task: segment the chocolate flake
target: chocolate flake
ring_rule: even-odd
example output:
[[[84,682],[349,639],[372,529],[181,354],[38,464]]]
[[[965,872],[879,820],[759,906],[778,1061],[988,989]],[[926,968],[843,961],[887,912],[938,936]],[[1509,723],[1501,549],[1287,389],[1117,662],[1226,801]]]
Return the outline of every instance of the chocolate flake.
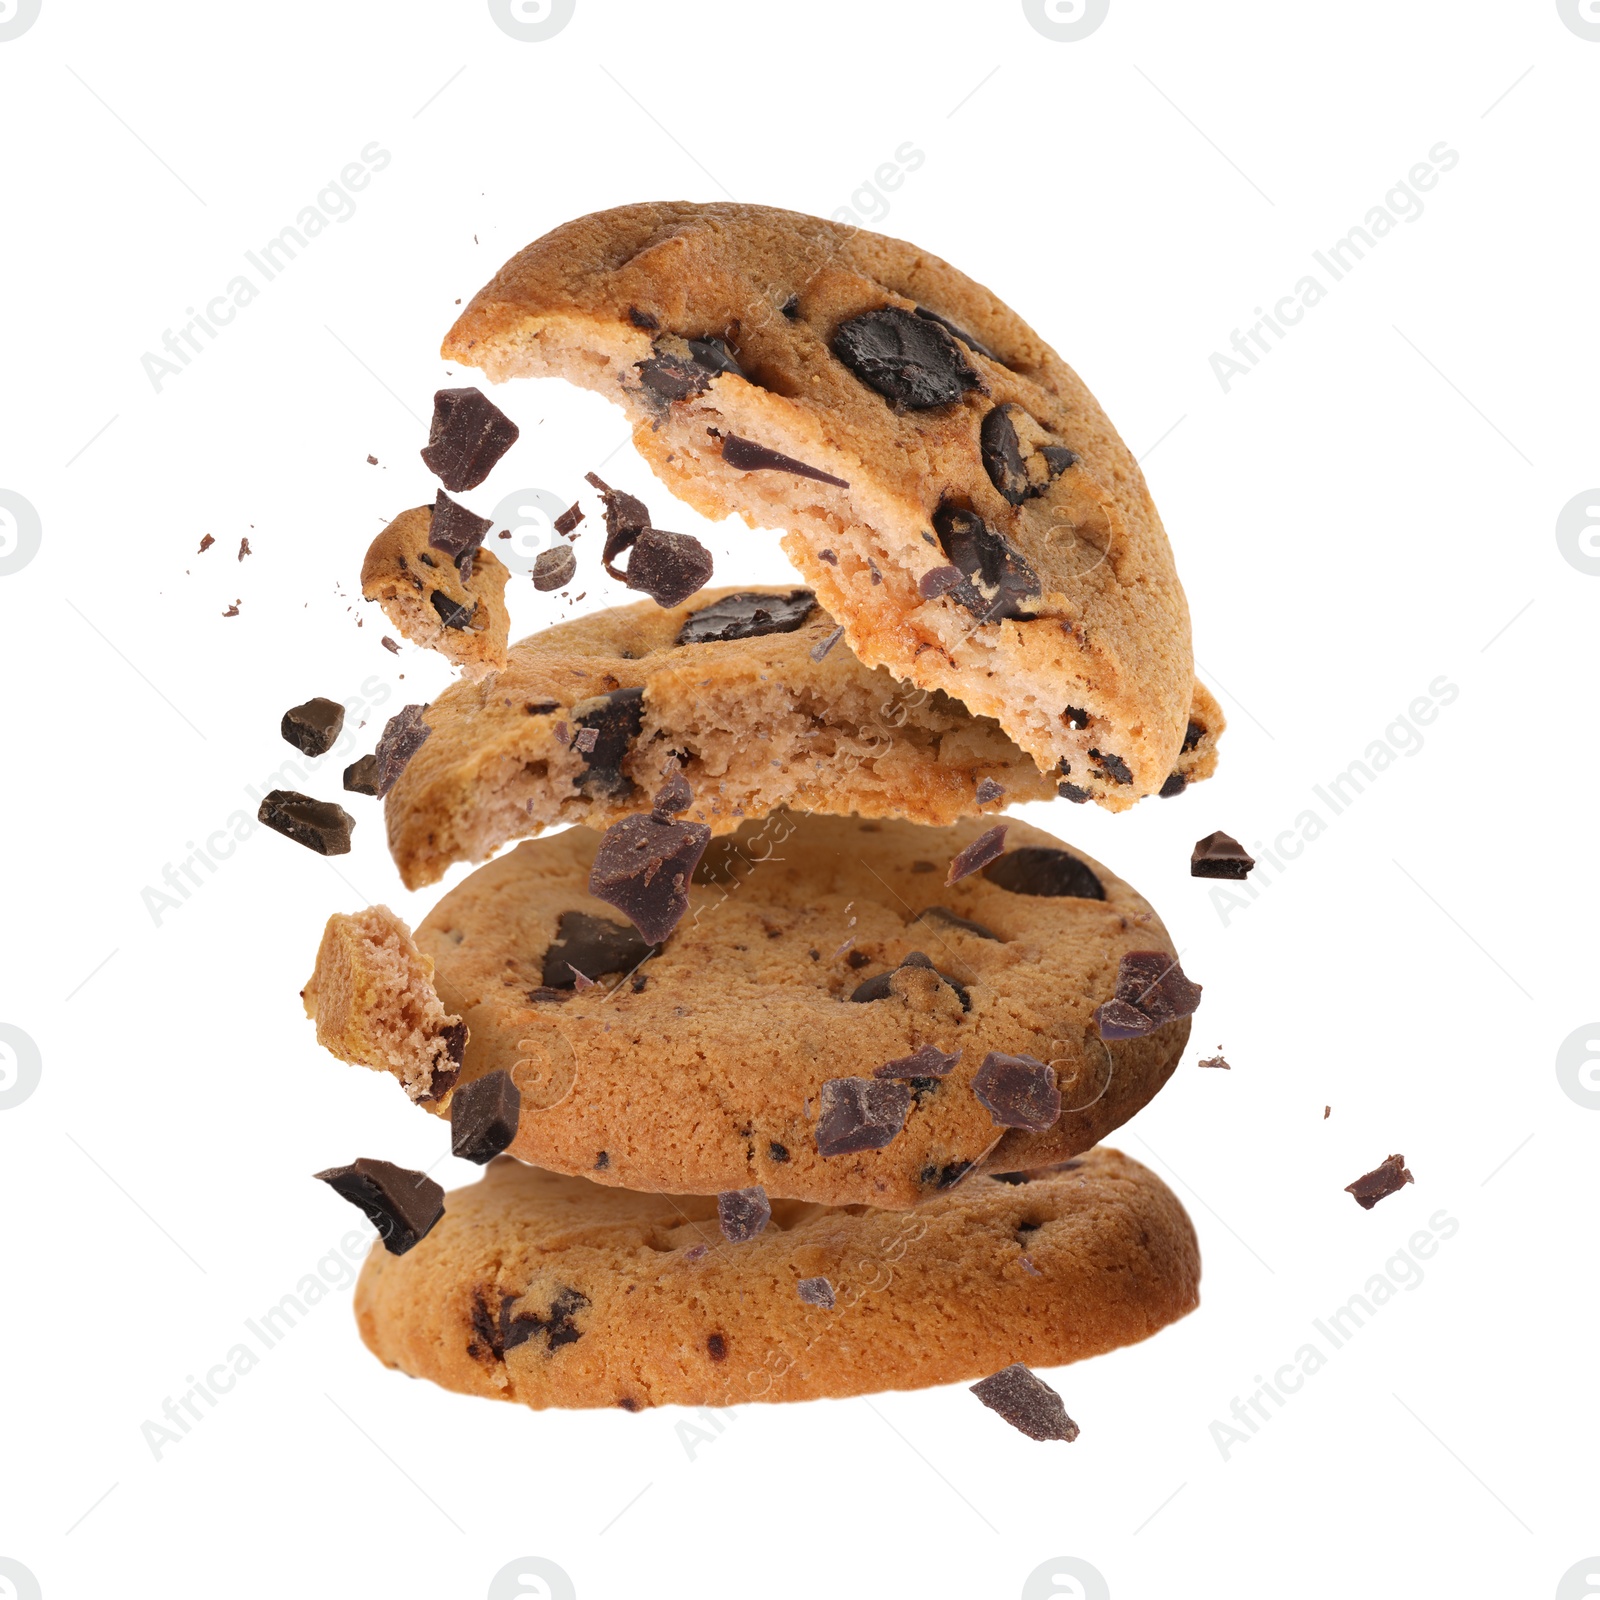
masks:
[[[1005,788],[993,779],[986,777],[980,781],[976,788],[975,799],[979,805],[986,805],[991,804],[1001,799],[1005,793]]]
[[[411,703],[388,720],[374,752],[378,779],[377,796],[386,796],[416,753],[429,736],[432,730],[422,719],[425,706]]]
[[[836,1302],[835,1292],[828,1278],[823,1275],[799,1280],[796,1287],[799,1299],[805,1304],[831,1310],[835,1308]]]
[[[343,787],[346,791],[375,797],[378,792],[378,774],[376,757],[369,753],[345,768],[343,775]]]
[[[809,652],[810,659],[814,662],[821,662],[843,636],[845,630],[842,625],[836,627],[833,631],[813,646]]]
[[[576,734],[572,742],[572,748],[578,752],[586,755],[593,752],[599,737],[599,730],[594,727],[584,727]]]
[[[478,389],[470,386],[436,392],[428,445],[420,453],[425,464],[452,493],[471,489],[482,483],[495,465],[520,436],[518,426]]]
[[[984,832],[955,856],[950,864],[946,880],[947,887],[971,875],[999,858],[1004,852],[1004,842],[1008,824],[1001,824]]]
[[[843,1077],[825,1080],[820,1089],[816,1139],[819,1154],[824,1158],[885,1148],[901,1132],[912,1101],[912,1091],[899,1082],[856,1077]]]
[[[1137,951],[1124,953],[1120,958],[1113,1000],[1104,1003],[1094,1012],[1100,1038],[1105,1041],[1142,1036],[1167,1022],[1192,1015],[1199,1006],[1203,988],[1186,978],[1176,957],[1164,951]]]
[[[1391,1154],[1377,1167],[1346,1187],[1346,1191],[1352,1195],[1363,1209],[1369,1210],[1382,1199],[1397,1192],[1406,1185],[1415,1182],[1402,1154]]]
[[[1067,1414],[1060,1395],[1022,1363],[1014,1364],[970,1387],[970,1391],[1005,1421],[1032,1439],[1040,1441],[1059,1440],[1071,1443],[1079,1436],[1080,1428]]]
[[[576,703],[571,709],[577,728],[597,731],[591,748],[578,750],[586,762],[585,769],[574,781],[574,786],[591,799],[623,800],[635,793],[635,783],[622,771],[622,763],[632,749],[642,727],[644,690],[641,686],[614,690]]]
[[[399,643],[390,636],[384,635],[380,641],[381,645],[393,654],[399,655],[400,650]]]
[[[430,522],[429,547],[443,552],[456,562],[465,552],[476,551],[492,524],[491,520],[478,516],[452,499],[442,489],[437,492]]]
[[[521,1094],[507,1072],[496,1070],[466,1083],[455,1090],[450,1107],[452,1154],[481,1166],[506,1150],[517,1134]]]
[[[572,990],[575,986],[575,973],[579,973],[593,981],[610,974],[632,971],[658,948],[642,939],[634,927],[574,910],[558,916],[556,937],[543,957],[542,986],[554,990]]]
[[[622,580],[628,588],[646,594],[664,609],[679,605],[706,585],[712,576],[713,558],[706,546],[693,536],[674,533],[652,527],[640,531],[632,545],[628,568]]]
[[[336,740],[343,726],[345,711],[339,702],[323,697],[316,697],[285,712],[281,721],[281,732],[283,739],[309,756],[318,757],[327,753]]]
[[[945,503],[934,512],[933,523],[943,552],[963,576],[946,591],[983,623],[1009,618],[1027,619],[1024,602],[1041,594],[1041,584],[1032,566],[1008,540],[974,513]]]
[[[470,606],[459,603],[443,591],[435,589],[429,594],[430,602],[444,627],[451,630],[463,631],[469,628],[478,607],[475,599]]]
[[[405,1254],[432,1230],[444,1213],[444,1190],[424,1174],[377,1159],[361,1158],[349,1165],[320,1171],[313,1176],[329,1185],[343,1198],[363,1211],[376,1228],[387,1251],[396,1256]]]
[[[730,1243],[746,1243],[761,1233],[770,1221],[771,1209],[764,1186],[755,1186],[719,1193],[717,1198],[719,1225],[724,1236]]]
[[[1092,797],[1091,791],[1087,789],[1069,782],[1061,782],[1057,788],[1058,796],[1076,804],[1082,804],[1088,802]]]
[[[874,1077],[880,1079],[941,1079],[958,1063],[963,1052],[959,1048],[952,1054],[947,1054],[928,1043],[906,1057],[893,1059],[876,1069]]]
[[[796,588],[783,595],[747,591],[727,595],[691,614],[680,629],[676,642],[680,645],[733,641],[795,631],[804,625],[817,605],[814,593],[809,588]]]
[[[989,1052],[972,1081],[973,1094],[990,1114],[996,1125],[1042,1132],[1053,1126],[1061,1115],[1061,1101],[1053,1067],[1030,1056]]]
[[[716,428],[707,430],[713,437],[720,437],[722,458],[730,466],[741,471],[775,470],[842,488],[850,487],[849,482],[768,447],[734,434],[720,434]]]
[[[938,978],[955,992],[964,1011],[970,1010],[970,997],[964,985],[935,968],[929,957],[921,951],[912,951],[896,967],[866,980],[853,991],[850,997],[852,1002],[869,1003],[889,998],[893,995],[892,980],[896,972],[906,968],[917,968],[933,971]]]
[[[577,568],[576,556],[570,545],[562,544],[540,552],[535,558],[532,573],[534,587],[543,593],[565,588],[573,579]]]
[[[950,909],[941,905],[926,907],[909,920],[913,924],[919,921],[933,920],[991,941],[1001,942],[1001,936],[981,923],[962,917]]]
[[[624,912],[649,942],[665,941],[688,909],[688,885],[712,835],[705,824],[665,820],[652,816],[632,815],[613,824],[604,832],[590,872],[589,893]]]
[[[1067,851],[1050,847],[1024,846],[1005,854],[985,870],[985,879],[1007,892],[1042,897],[1072,897],[1099,900],[1106,899],[1104,887],[1089,867]]]
[[[338,804],[319,801],[298,792],[275,789],[264,797],[258,810],[258,819],[262,824],[323,856],[341,855],[349,852],[354,821]]]
[[[567,510],[554,519],[553,528],[559,534],[565,537],[570,537],[579,524],[584,520],[585,514],[578,502],[574,502]]]
[[[911,409],[925,409],[958,401],[965,392],[981,384],[943,320],[920,316],[897,307],[887,307],[844,321],[835,332],[829,348],[861,381],[896,404]]]
[[[1195,843],[1191,858],[1191,877],[1201,878],[1240,880],[1246,878],[1256,862],[1234,838],[1218,830]]]
[[[1021,405],[1010,402],[995,407],[986,415],[980,429],[980,452],[987,472],[996,489],[1013,507],[1047,492],[1055,478],[1078,461],[1074,451],[1048,442],[1049,435]]]

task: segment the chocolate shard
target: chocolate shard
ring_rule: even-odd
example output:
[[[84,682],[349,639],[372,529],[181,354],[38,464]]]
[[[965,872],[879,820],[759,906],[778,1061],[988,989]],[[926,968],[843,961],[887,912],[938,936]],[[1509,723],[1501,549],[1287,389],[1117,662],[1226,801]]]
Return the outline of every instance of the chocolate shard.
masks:
[[[925,409],[958,401],[966,391],[982,386],[942,319],[921,316],[894,306],[850,318],[838,327],[829,345],[834,355],[864,383],[893,402],[909,409]]]
[[[1240,880],[1246,878],[1256,863],[1236,839],[1221,831],[1217,831],[1196,842],[1191,857],[1191,877]]]
[[[630,754],[643,726],[643,687],[621,688],[577,702],[571,709],[578,730],[594,730],[596,737],[581,746],[573,743],[585,760],[585,769],[573,782],[578,790],[593,799],[627,800],[635,791],[634,783],[622,770],[622,762]]]
[[[666,820],[652,816],[632,815],[613,824],[604,832],[590,872],[589,893],[625,913],[648,942],[659,944],[667,938],[687,911],[690,881],[711,837],[710,828],[703,824]]]
[[[1041,1132],[1053,1126],[1061,1116],[1061,1101],[1053,1067],[1028,1055],[1011,1055],[990,1051],[972,1081],[973,1094],[990,1113],[995,1125]]]
[[[947,1054],[928,1043],[906,1057],[893,1059],[876,1069],[874,1077],[880,1079],[898,1079],[943,1078],[960,1060],[963,1052],[959,1048],[952,1054]]]
[[[1004,796],[1006,789],[994,779],[986,777],[980,781],[976,788],[975,795],[976,804],[983,805],[993,804]]]
[[[734,434],[721,434],[714,428],[707,431],[714,436],[720,437],[722,458],[730,466],[742,471],[774,470],[847,489],[849,482],[768,447]]]
[[[321,756],[331,749],[343,726],[345,712],[341,703],[324,697],[316,697],[285,712],[281,722],[281,734],[285,740],[309,756]]]
[[[1381,1200],[1397,1192],[1406,1185],[1414,1182],[1413,1176],[1406,1166],[1403,1155],[1391,1154],[1377,1167],[1346,1187],[1346,1191],[1352,1195],[1363,1209],[1369,1210]]]
[[[892,980],[896,972],[906,968],[919,968],[931,971],[956,993],[964,1011],[970,1010],[970,997],[965,986],[955,979],[936,969],[928,956],[920,951],[913,951],[906,956],[897,967],[876,975],[860,984],[850,995],[851,1002],[868,1003],[890,998],[893,993]]]
[[[1005,854],[986,869],[984,875],[989,882],[1008,892],[1041,897],[1072,897],[1099,900],[1106,899],[1104,887],[1086,864],[1066,851],[1050,847],[1024,846]]]
[[[951,860],[946,881],[947,886],[966,878],[999,858],[1004,852],[1004,843],[1008,825],[1001,824],[982,833]]]
[[[609,574],[620,581],[624,574],[613,566],[614,557],[627,549],[650,524],[650,515],[647,507],[635,496],[613,489],[592,472],[585,474],[586,479],[602,496],[607,534],[602,553],[602,563]]]
[[[561,589],[567,586],[575,576],[577,565],[576,556],[570,545],[562,544],[540,552],[535,558],[532,574],[533,586],[542,593]]]
[[[967,932],[984,939],[1001,942],[1001,936],[981,923],[962,917],[952,910],[941,905],[926,907],[910,919],[911,923],[930,920]]]
[[[379,780],[375,755],[367,754],[345,768],[343,775],[343,787],[346,791],[371,796],[377,796]]]
[[[1022,1363],[1016,1363],[970,1387],[970,1391],[1008,1423],[1032,1439],[1040,1441],[1059,1440],[1072,1443],[1079,1435],[1079,1426],[1067,1415],[1060,1395]]]
[[[349,852],[354,821],[338,804],[319,801],[294,791],[278,790],[270,791],[259,804],[258,821],[295,842],[324,856],[341,855]]]
[[[804,625],[816,606],[815,594],[808,588],[795,588],[786,595],[751,592],[730,594],[692,613],[683,623],[676,641],[679,645],[725,642],[796,631]]]
[[[1077,462],[1076,454],[1066,447],[1051,444],[1045,431],[1020,404],[1009,402],[992,408],[980,426],[980,453],[987,472],[996,489],[1013,507],[1047,492],[1054,479]]]
[[[464,554],[477,549],[492,526],[492,520],[480,517],[453,500],[441,489],[437,493],[430,523],[429,546],[445,553],[455,562]]]
[[[444,1190],[424,1174],[373,1158],[361,1158],[349,1165],[317,1172],[314,1177],[327,1183],[343,1198],[363,1211],[377,1230],[386,1250],[393,1255],[404,1255],[428,1234],[444,1213]]]
[[[667,778],[653,799],[652,810],[654,814],[664,817],[680,813],[688,809],[693,803],[693,791],[681,771],[674,770]]]
[[[810,658],[814,662],[820,662],[827,656],[834,646],[843,637],[844,629],[842,625],[834,628],[830,633],[813,645],[808,653]]]
[[[451,1145],[454,1156],[482,1165],[504,1152],[516,1137],[520,1111],[520,1093],[509,1074],[502,1070],[496,1070],[466,1083],[455,1090],[451,1103]]]
[[[1203,989],[1184,975],[1176,957],[1164,951],[1138,951],[1124,953],[1120,959],[1113,1000],[1097,1008],[1095,1016],[1102,1040],[1141,1036],[1170,1021],[1190,1016],[1198,1009]]]
[[[436,392],[428,445],[420,451],[423,461],[449,491],[458,492],[478,487],[519,436],[518,426],[478,389],[470,386]]]
[[[378,781],[377,796],[386,797],[408,764],[433,730],[423,721],[424,706],[410,703],[388,720],[374,752]]]
[[[569,538],[573,532],[584,519],[585,515],[579,504],[575,501],[569,508],[554,519],[553,528],[558,534]]]
[[[934,512],[933,526],[945,555],[963,576],[948,592],[951,596],[984,623],[1010,618],[1027,618],[1025,602],[1040,595],[1041,584],[1031,565],[1011,543],[973,512],[944,503]]]
[[[431,591],[429,599],[443,627],[459,631],[469,628],[478,608],[476,600],[469,606],[457,602],[442,590]]]
[[[719,1225],[724,1236],[731,1243],[745,1243],[761,1233],[770,1221],[771,1209],[764,1186],[757,1185],[741,1189],[722,1192],[717,1197]]]
[[[664,609],[679,605],[706,585],[712,576],[713,558],[707,547],[696,538],[650,527],[641,531],[633,543],[627,570],[622,579],[628,588],[646,594]]]
[[[824,1158],[884,1148],[901,1132],[912,1101],[911,1090],[899,1082],[855,1077],[828,1079],[821,1085],[816,1136],[818,1152]]]
[[[723,373],[745,376],[728,343],[717,335],[685,339],[665,333],[654,340],[652,357],[635,364],[643,385],[659,398],[669,403],[688,399],[704,391],[716,377]]]
[[[823,1275],[799,1280],[796,1286],[798,1296],[803,1303],[825,1309],[834,1309],[836,1304],[836,1296],[829,1279]]]
[[[556,937],[543,958],[542,986],[554,990],[575,988],[577,972],[592,982],[610,974],[631,972],[655,952],[657,947],[641,938],[635,927],[578,911],[567,911],[558,916]]]

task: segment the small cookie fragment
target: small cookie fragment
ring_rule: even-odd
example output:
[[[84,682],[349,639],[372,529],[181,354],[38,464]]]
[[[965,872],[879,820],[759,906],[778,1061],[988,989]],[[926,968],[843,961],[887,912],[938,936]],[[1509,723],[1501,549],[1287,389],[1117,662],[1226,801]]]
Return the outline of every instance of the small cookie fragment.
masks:
[[[419,452],[425,463],[449,491],[458,492],[478,487],[519,436],[518,426],[478,389],[470,386],[436,391],[428,445]]]
[[[881,1079],[943,1078],[960,1060],[963,1052],[959,1048],[952,1054],[946,1054],[931,1044],[927,1044],[905,1057],[893,1059],[876,1069],[873,1077]]]
[[[1406,1166],[1403,1155],[1391,1154],[1380,1165],[1345,1187],[1363,1209],[1369,1210],[1381,1200],[1397,1192],[1406,1185],[1414,1182],[1413,1176]]]
[[[588,892],[625,913],[648,942],[659,944],[668,937],[688,909],[688,887],[712,834],[705,824],[671,821],[655,816],[634,815],[607,827],[593,861]]]
[[[1192,1015],[1199,1005],[1203,987],[1186,978],[1176,957],[1161,951],[1124,952],[1119,961],[1114,998],[1095,1009],[1095,1018],[1101,1040],[1107,1041],[1144,1036],[1167,1022]]]
[[[521,1094],[509,1074],[502,1070],[495,1070],[463,1085],[453,1093],[450,1107],[452,1155],[482,1165],[504,1152],[515,1138],[519,1124]]]
[[[830,1282],[826,1276],[817,1276],[799,1280],[796,1286],[798,1298],[805,1304],[831,1310],[836,1306],[836,1295]]]
[[[990,1114],[996,1126],[1019,1128],[1034,1132],[1042,1132],[1053,1126],[1061,1116],[1061,1100],[1053,1067],[1030,1056],[989,1052],[971,1084],[974,1095]]]
[[[463,556],[478,550],[492,525],[491,520],[477,515],[453,500],[442,489],[437,492],[430,519],[428,545],[448,555],[453,562],[460,563]]]
[[[346,791],[376,797],[378,793],[378,773],[376,755],[367,754],[345,768],[343,774],[343,787]]]
[[[947,886],[966,878],[996,860],[1003,854],[1007,825],[1001,824],[983,833],[954,857],[950,864],[946,880]]]
[[[855,1077],[843,1077],[824,1081],[820,1089],[816,1142],[819,1155],[830,1157],[885,1148],[901,1132],[912,1101],[912,1091],[901,1083]]]
[[[1246,878],[1256,863],[1235,838],[1219,830],[1195,843],[1191,857],[1191,876],[1198,878],[1241,880]]]
[[[336,740],[343,726],[345,711],[342,703],[323,697],[316,697],[304,703],[292,707],[282,716],[281,731],[282,738],[309,756],[317,757],[327,753]]]
[[[1022,1363],[1013,1364],[969,1387],[970,1391],[1004,1420],[1029,1437],[1037,1441],[1058,1440],[1072,1443],[1079,1435],[1079,1426],[1067,1415],[1060,1395]]]
[[[719,1225],[724,1237],[731,1243],[744,1243],[754,1238],[764,1230],[771,1218],[771,1209],[764,1186],[757,1185],[720,1193],[717,1198]]]
[[[562,544],[540,552],[535,559],[532,574],[533,586],[542,593],[562,589],[571,582],[576,573],[577,565],[576,556],[570,545]]]
[[[374,752],[374,760],[378,786],[375,792],[381,798],[387,795],[409,762],[431,733],[431,729],[422,719],[425,706],[410,703],[388,720]]]
[[[354,819],[337,804],[319,801],[298,792],[277,789],[268,793],[261,802],[258,811],[258,822],[323,856],[341,855],[350,852]]]
[[[404,1255],[432,1230],[444,1213],[444,1190],[423,1173],[373,1158],[361,1158],[348,1166],[327,1169],[313,1175],[328,1184],[343,1198],[363,1211],[375,1227],[387,1251],[394,1256]]]

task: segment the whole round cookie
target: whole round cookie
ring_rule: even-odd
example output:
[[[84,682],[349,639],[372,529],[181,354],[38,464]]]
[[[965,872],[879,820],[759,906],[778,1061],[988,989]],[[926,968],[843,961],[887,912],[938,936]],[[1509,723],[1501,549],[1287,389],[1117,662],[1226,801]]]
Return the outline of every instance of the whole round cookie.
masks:
[[[707,1194],[761,1184],[771,1196],[905,1209],[978,1170],[1040,1165],[1087,1150],[1146,1103],[1174,1069],[1190,1031],[1184,1015],[1130,1037],[1102,1040],[1095,1009],[1118,994],[1122,956],[1145,950],[1175,962],[1168,934],[1147,902],[1122,880],[1040,830],[1011,821],[1000,858],[952,885],[945,881],[951,860],[987,832],[985,818],[942,828],[778,813],[712,842],[694,875],[687,913],[659,950],[587,888],[599,836],[584,827],[522,845],[472,874],[438,903],[415,933],[442,1006],[469,1029],[458,1086],[503,1069],[521,1092],[521,1117],[511,1154],[543,1167],[637,1189]]]
[[[1082,381],[1036,332],[989,290],[916,246],[797,213],[753,205],[668,203],[630,205],[568,222],[520,252],[468,304],[444,341],[443,356],[503,378],[555,375],[596,390],[625,408],[638,450],[667,485],[702,513],[785,530],[784,547],[861,660],[928,689],[941,689],[999,724],[1048,773],[1115,811],[1160,790],[1174,770],[1187,729],[1193,676],[1189,615],[1164,531],[1136,461]]]
[[[723,833],[779,808],[943,824],[1021,801],[1053,798],[1059,789],[991,718],[974,716],[943,692],[919,689],[856,660],[809,589],[792,587],[704,590],[685,605],[666,610],[649,601],[558,624],[516,644],[493,679],[453,684],[428,707],[430,734],[385,801],[390,848],[405,884],[413,889],[436,880],[454,860],[484,861],[503,843],[567,821],[599,827],[647,806],[669,765],[679,768],[695,793],[686,816]],[[1180,788],[1212,771],[1222,713],[1203,687],[1195,683],[1188,742],[1170,779]]]
[[[457,1392],[545,1407],[705,1406],[836,1397],[977,1379],[1015,1363],[1054,1367],[1142,1340],[1196,1308],[1201,1264],[1193,1227],[1178,1199],[1150,1171],[1115,1150],[1097,1149],[1052,1171],[979,1178],[909,1214],[778,1202],[764,1231],[741,1244],[722,1239],[712,1197],[640,1195],[498,1159],[475,1186],[447,1194],[443,1219],[409,1252],[398,1257],[375,1245],[354,1291],[361,1338],[385,1364]]]

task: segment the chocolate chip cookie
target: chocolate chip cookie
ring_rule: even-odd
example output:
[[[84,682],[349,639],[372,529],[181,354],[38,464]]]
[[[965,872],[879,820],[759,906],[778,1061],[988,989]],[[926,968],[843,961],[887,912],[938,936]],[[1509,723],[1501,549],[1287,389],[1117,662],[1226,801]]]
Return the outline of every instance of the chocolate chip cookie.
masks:
[[[476,1185],[447,1194],[443,1219],[404,1256],[373,1248],[354,1293],[361,1338],[386,1365],[454,1391],[544,1407],[708,1406],[835,1397],[980,1379],[1018,1361],[1053,1367],[1143,1340],[1197,1305],[1200,1260],[1192,1224],[1174,1194],[1142,1165],[1103,1147],[1050,1171],[978,1178],[908,1214],[777,1201],[765,1229],[738,1245],[722,1239],[715,1198],[631,1193],[497,1159]]]
[[[668,487],[706,515],[784,529],[784,547],[861,661],[992,717],[1041,769],[1083,797],[1118,811],[1169,783],[1189,731],[1193,668],[1188,611],[1165,534],[1137,463],[1081,380],[1027,324],[987,289],[915,246],[800,214],[751,205],[670,203],[631,205],[567,223],[520,252],[467,305],[444,342],[444,356],[502,379],[556,374],[606,395],[627,411],[637,448]]]

